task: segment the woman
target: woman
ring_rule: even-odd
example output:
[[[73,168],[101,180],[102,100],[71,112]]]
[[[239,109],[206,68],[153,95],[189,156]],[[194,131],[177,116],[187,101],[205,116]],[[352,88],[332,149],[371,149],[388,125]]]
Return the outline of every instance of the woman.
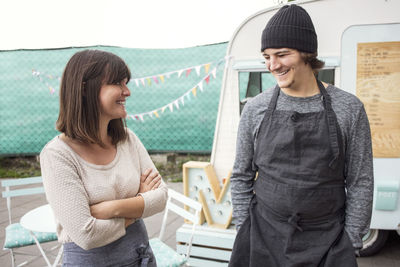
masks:
[[[74,54],[67,64],[62,77],[60,93],[60,109],[56,127],[62,133],[48,143],[43,149],[40,155],[43,181],[47,198],[56,218],[58,239],[64,246],[63,266],[156,266],[155,258],[149,245],[147,232],[142,219],[162,211],[165,207],[167,196],[167,189],[143,145],[133,132],[126,128],[125,118],[127,114],[124,103],[130,94],[127,84],[130,78],[130,71],[122,59],[111,53],[95,50],[85,50]]]

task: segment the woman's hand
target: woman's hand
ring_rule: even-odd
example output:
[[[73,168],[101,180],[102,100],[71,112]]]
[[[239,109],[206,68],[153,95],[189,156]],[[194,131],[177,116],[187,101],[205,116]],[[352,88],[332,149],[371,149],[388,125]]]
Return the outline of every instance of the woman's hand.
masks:
[[[97,219],[102,219],[123,218],[127,219],[132,218],[139,218],[142,216],[144,208],[144,199],[140,194],[139,196],[123,199],[106,201],[96,204],[90,206],[91,215]],[[126,221],[129,224],[134,221],[133,219],[130,223]]]
[[[126,228],[134,222],[135,221],[131,218],[125,218],[125,228]]]
[[[90,211],[92,216],[98,219],[109,219],[117,217],[129,217],[136,218],[140,217],[143,212],[144,206],[143,198],[141,196],[137,196],[137,197],[125,199],[105,201],[90,206]],[[161,182],[161,176],[158,172],[151,169],[147,169],[140,177],[140,182],[139,193],[144,193],[156,189],[160,186]],[[134,205],[136,213],[129,210],[127,215],[125,213],[126,207],[131,207],[132,205],[131,201],[141,201],[141,205]],[[129,225],[129,220],[125,222]]]
[[[112,204],[109,203],[113,201],[107,201],[103,202],[90,206],[91,215],[97,219],[110,219],[114,217],[115,217],[112,213],[110,207],[111,209]],[[124,218],[125,220],[125,228],[126,228],[134,222],[134,219],[132,218]]]
[[[90,211],[92,216],[98,219],[110,219],[115,217],[115,208],[113,204],[114,201],[105,201],[90,206]]]
[[[161,176],[158,172],[151,169],[147,169],[141,176],[140,180],[140,184],[139,193],[143,193],[148,192],[148,191],[157,189],[161,183]]]

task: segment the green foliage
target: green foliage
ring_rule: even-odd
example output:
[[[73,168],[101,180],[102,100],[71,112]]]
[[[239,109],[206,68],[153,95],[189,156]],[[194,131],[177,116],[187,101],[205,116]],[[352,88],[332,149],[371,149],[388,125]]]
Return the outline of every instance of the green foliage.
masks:
[[[0,158],[0,178],[21,178],[30,177],[41,176],[40,164],[36,159],[36,157],[19,157],[17,158]]]
[[[41,176],[40,164],[36,157],[15,157],[9,158],[5,157],[1,158],[0,156],[0,178],[21,178],[30,177]],[[163,177],[165,181],[172,182],[182,182],[182,166],[185,162],[192,161],[201,161],[210,162],[210,155],[177,154],[169,154],[168,158],[167,163],[155,162],[156,167],[160,173]]]
[[[198,161],[209,162],[210,160],[210,155],[194,155],[190,154],[184,155],[180,154],[180,155],[173,154],[171,157],[167,157],[167,163],[164,163],[156,162],[155,165],[159,172],[162,176],[165,181],[172,182],[182,182],[182,165],[187,162],[190,161]]]

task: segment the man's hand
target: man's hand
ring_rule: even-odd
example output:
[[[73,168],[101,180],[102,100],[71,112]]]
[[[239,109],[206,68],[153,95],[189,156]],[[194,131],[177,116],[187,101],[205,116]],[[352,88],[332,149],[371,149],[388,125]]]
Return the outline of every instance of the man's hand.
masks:
[[[158,172],[151,169],[147,169],[141,176],[140,180],[140,184],[139,193],[143,193],[148,192],[148,191],[157,189],[161,183],[161,176]]]

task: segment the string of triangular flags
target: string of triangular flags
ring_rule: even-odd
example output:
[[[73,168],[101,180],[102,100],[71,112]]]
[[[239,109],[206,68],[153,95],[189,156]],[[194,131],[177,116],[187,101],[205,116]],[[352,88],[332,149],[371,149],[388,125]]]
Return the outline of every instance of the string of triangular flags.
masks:
[[[210,66],[214,63],[210,62],[212,63],[207,63],[182,69],[154,75],[141,77],[133,79],[137,87],[142,86],[149,86],[153,84],[154,83],[158,84],[161,82],[163,84],[166,78],[170,78],[172,74],[177,74],[178,78],[180,78],[184,72],[187,78],[192,71],[194,69],[199,77],[200,75],[201,68],[204,68],[205,73],[209,73]]]
[[[58,80],[59,82],[61,81],[61,77],[45,73],[40,72],[34,69],[32,69],[32,75],[38,77],[41,82],[45,83],[45,84],[48,88],[51,94],[54,94],[55,92],[55,91],[54,87],[50,85],[47,81],[45,81],[43,77],[45,77],[51,80]]]
[[[205,73],[208,73],[211,65],[213,65],[213,62],[207,63],[182,69],[154,75],[141,77],[133,79],[133,80],[137,87],[141,86],[150,86],[153,82],[157,84],[161,82],[164,83],[166,78],[170,78],[172,74],[177,74],[179,79],[184,72],[187,78],[194,68],[199,77],[201,68],[204,68]],[[32,71],[32,75],[38,77],[41,82],[44,82],[49,89],[52,95],[55,91],[53,86],[43,79],[46,78],[52,80],[56,79],[60,82],[62,77],[46,73],[33,69]],[[219,64],[220,60],[217,64]]]
[[[179,97],[167,104],[161,107],[152,110],[147,112],[130,115],[127,115],[131,118],[136,121],[143,121],[147,117],[154,118],[159,118],[161,114],[168,110],[173,113],[174,109],[179,109],[181,104],[183,106],[185,103],[185,98],[191,101],[191,96],[192,94],[195,98],[199,89],[202,93],[204,89],[204,82],[209,83],[211,77],[216,78],[217,67],[230,58],[230,56],[227,56],[219,61],[212,70],[205,75],[196,85],[192,87]]]

